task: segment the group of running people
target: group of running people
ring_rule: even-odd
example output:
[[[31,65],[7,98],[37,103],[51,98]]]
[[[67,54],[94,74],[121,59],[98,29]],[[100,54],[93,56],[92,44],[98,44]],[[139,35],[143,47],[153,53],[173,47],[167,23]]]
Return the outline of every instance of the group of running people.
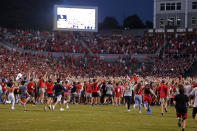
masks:
[[[116,107],[122,104],[126,105],[128,111],[130,111],[132,101],[134,101],[133,109],[135,109],[138,105],[140,114],[142,111],[142,105],[146,110],[147,114],[152,114],[151,107],[152,104],[160,104],[161,108],[161,115],[164,116],[164,112],[167,112],[167,107],[170,103],[170,105],[175,104],[178,120],[178,124],[184,130],[185,126],[185,121],[187,118],[187,107],[193,105],[193,110],[192,117],[195,118],[197,113],[197,85],[194,81],[196,80],[189,78],[186,79],[182,78],[161,78],[147,77],[145,78],[134,75],[131,77],[115,77],[117,78],[109,77],[81,78],[79,77],[68,77],[64,80],[56,77],[50,77],[42,76],[38,79],[22,77],[16,80],[12,79],[6,80],[1,78],[0,86],[3,91],[3,95],[1,97],[2,102],[12,104],[11,109],[14,110],[16,102],[21,104],[24,108],[25,113],[27,111],[26,104],[28,102],[32,102],[34,106],[39,103],[44,104],[44,111],[48,110],[55,110],[56,105],[60,105],[60,111],[64,111],[63,105],[66,105],[67,110],[69,107],[68,103],[75,104],[83,103],[85,104],[89,104],[93,106],[97,104],[103,105],[108,104],[112,104]]]

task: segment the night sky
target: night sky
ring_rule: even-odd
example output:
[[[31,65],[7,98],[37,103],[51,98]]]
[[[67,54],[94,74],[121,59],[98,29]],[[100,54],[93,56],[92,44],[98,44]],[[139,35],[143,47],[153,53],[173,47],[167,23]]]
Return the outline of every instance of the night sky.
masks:
[[[136,14],[145,22],[146,20],[153,21],[153,0],[64,0],[63,4],[74,5],[83,5],[98,6],[99,10],[99,22],[102,22],[106,15],[107,16],[114,16],[118,20],[121,25],[122,23],[123,18],[130,15]]]

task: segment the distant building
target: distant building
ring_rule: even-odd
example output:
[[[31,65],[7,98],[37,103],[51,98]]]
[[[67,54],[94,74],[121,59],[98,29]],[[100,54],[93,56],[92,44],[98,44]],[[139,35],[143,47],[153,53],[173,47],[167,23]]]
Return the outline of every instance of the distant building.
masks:
[[[197,0],[154,0],[154,28],[159,29],[159,28],[163,28],[166,26],[181,28],[197,28]]]

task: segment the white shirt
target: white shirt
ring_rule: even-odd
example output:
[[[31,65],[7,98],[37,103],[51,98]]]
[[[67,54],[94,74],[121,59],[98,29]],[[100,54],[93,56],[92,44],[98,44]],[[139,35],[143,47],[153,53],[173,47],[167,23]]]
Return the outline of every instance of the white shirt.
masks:
[[[132,87],[126,86],[125,89],[124,96],[132,96]]]
[[[194,104],[193,107],[197,107],[197,88],[194,88],[191,93],[191,95],[194,95],[195,96],[194,100]]]
[[[183,93],[189,97],[190,92],[191,94],[192,88],[190,85],[188,85],[184,88],[184,92],[186,93]]]

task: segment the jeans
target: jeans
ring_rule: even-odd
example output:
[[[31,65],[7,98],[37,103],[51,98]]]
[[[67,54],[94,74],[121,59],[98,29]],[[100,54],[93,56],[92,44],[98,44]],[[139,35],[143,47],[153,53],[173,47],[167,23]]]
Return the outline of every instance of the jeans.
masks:
[[[2,102],[2,93],[3,93],[1,89],[0,91],[0,102]]]
[[[146,104],[147,110],[147,114],[151,114],[152,113],[151,110],[150,103],[144,102],[145,106]]]
[[[142,98],[142,96],[140,95],[135,95],[134,99],[135,101],[135,106],[139,105],[139,111],[141,111]]]

